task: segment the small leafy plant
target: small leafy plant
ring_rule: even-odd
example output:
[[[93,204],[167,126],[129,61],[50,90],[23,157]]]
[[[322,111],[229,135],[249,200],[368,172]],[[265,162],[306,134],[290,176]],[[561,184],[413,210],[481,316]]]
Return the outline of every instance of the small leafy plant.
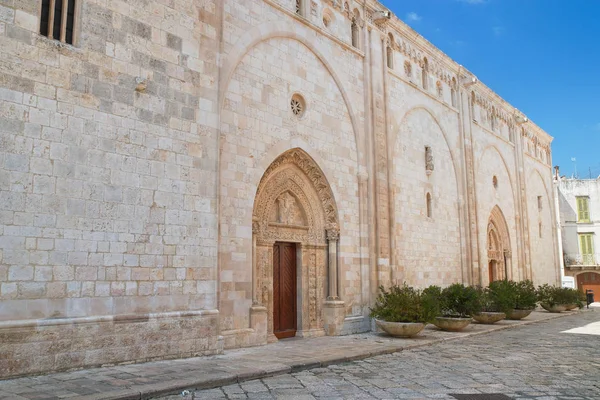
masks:
[[[536,291],[532,281],[528,280],[517,282],[510,282],[514,290],[514,295],[513,308],[520,310],[528,310],[535,309],[538,300],[536,295]]]
[[[491,312],[503,312],[505,313],[511,310],[515,301],[515,292],[513,282],[506,280],[492,281],[487,288],[483,290],[482,307],[484,311]]]
[[[380,293],[373,308],[371,308],[371,317],[389,322],[427,323],[433,320],[437,314],[437,306],[431,297],[424,295],[422,291],[409,286],[406,283],[401,286],[395,285],[386,290],[382,285],[380,288]]]
[[[579,309],[583,308],[586,303],[586,296],[584,292],[583,294],[583,291],[571,288],[562,288],[565,292],[565,296],[569,298],[569,303],[567,304],[572,304],[576,305]]]
[[[574,297],[573,289],[558,287],[545,284],[538,287],[536,291],[538,300],[540,303],[548,306],[553,307],[557,305],[567,305],[571,304],[576,303],[578,297]]]
[[[440,290],[440,288],[435,286],[431,286],[425,290],[427,296],[437,301],[440,315],[444,317],[457,318],[467,318],[480,311],[481,307],[478,292],[474,287],[467,286],[457,283]]]

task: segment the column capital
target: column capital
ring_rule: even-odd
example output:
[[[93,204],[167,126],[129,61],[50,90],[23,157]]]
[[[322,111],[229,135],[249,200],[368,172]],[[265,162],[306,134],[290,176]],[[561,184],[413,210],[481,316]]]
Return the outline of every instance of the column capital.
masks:
[[[339,229],[328,229],[327,232],[327,239],[330,241],[335,241],[339,240],[339,236],[340,234]]]

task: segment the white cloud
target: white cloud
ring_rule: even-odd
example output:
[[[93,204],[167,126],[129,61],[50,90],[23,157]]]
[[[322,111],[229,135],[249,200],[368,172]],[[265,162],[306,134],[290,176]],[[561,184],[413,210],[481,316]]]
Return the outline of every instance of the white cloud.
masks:
[[[417,22],[422,20],[422,17],[417,14],[418,13],[413,12],[409,12],[406,16],[406,20],[408,21]]]

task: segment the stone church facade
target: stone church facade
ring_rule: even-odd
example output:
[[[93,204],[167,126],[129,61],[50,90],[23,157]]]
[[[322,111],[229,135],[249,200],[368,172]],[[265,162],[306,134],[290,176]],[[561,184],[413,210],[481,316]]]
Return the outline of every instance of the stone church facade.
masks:
[[[536,284],[558,282],[557,240],[552,196],[551,137],[461,67],[374,1],[302,0],[114,0],[5,0],[0,3],[0,349],[0,375],[6,377],[115,363],[214,354],[230,348],[260,345],[290,336],[340,335],[371,330],[369,311],[380,286],[404,282],[419,287],[457,283],[485,285],[496,279],[533,279]]]

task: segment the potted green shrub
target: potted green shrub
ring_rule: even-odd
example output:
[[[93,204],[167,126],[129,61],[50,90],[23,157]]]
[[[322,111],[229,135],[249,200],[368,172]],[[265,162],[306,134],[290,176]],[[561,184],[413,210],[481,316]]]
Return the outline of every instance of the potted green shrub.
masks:
[[[537,305],[537,297],[535,288],[532,281],[528,280],[517,282],[511,282],[514,291],[514,295],[512,309],[507,311],[507,319],[514,320],[520,320],[530,315]]]
[[[570,300],[569,295],[566,291],[562,290],[563,288],[547,285],[549,284],[545,284],[538,287],[536,291],[537,297],[539,302],[542,307],[549,312],[555,313],[559,313],[566,310]]]
[[[571,288],[562,288],[566,292],[565,295],[569,300],[569,302],[566,309],[567,311],[572,310],[576,308],[580,309],[584,307],[586,300],[585,292],[579,290]]]
[[[375,319],[376,325],[390,335],[400,337],[412,337],[421,332],[427,323],[432,321],[437,314],[437,306],[430,297],[424,295],[422,291],[418,290],[407,285],[403,284],[402,286],[394,285],[387,290],[383,287],[380,287],[380,293],[370,314]]]
[[[439,314],[432,323],[442,330],[451,331],[461,331],[470,324],[472,315],[480,311],[480,304],[478,294],[476,288],[457,283],[442,289],[436,286],[431,286],[424,291],[427,296],[438,303]]]
[[[487,324],[492,324],[504,319],[506,316],[506,312],[512,309],[512,305],[514,296],[514,291],[510,281],[504,280],[500,280],[491,282],[488,288],[479,288],[478,292],[481,306],[481,311],[473,315],[473,319],[480,323]]]

